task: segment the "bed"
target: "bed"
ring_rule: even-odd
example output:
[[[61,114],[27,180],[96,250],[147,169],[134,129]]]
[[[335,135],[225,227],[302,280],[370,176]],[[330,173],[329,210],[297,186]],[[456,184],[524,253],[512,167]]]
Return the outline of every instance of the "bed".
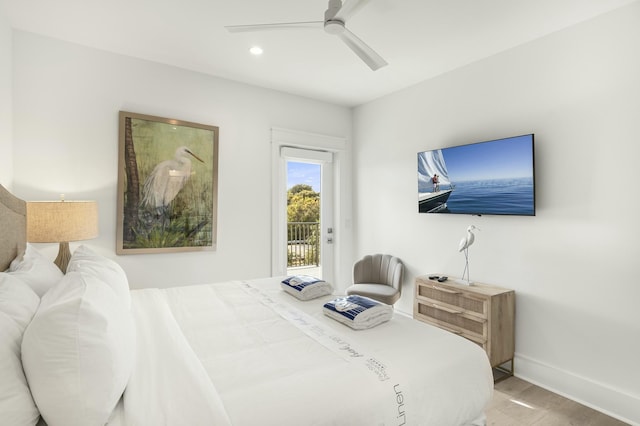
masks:
[[[485,425],[484,411],[492,396],[493,380],[488,358],[481,347],[460,337],[397,313],[388,321],[367,330],[354,330],[323,314],[322,306],[337,296],[331,294],[304,302],[281,290],[282,277],[233,281],[160,289],[129,290],[124,271],[114,262],[81,245],[74,251],[66,276],[48,267],[50,262],[25,242],[24,203],[0,187],[1,265],[6,272],[0,273],[0,319],[3,332],[0,359],[0,375],[10,378],[0,385],[0,417],[14,419],[14,424],[87,425],[283,425]],[[44,281],[50,280],[48,289],[41,282],[31,291],[29,281]]]

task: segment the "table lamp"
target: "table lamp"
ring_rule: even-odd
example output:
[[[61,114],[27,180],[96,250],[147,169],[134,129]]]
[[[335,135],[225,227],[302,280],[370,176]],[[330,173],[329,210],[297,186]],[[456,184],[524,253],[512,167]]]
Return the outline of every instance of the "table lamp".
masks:
[[[54,262],[65,274],[71,255],[68,242],[91,239],[98,237],[98,224],[97,201],[62,201],[45,201],[27,202],[27,241],[37,243],[59,243],[59,252]]]

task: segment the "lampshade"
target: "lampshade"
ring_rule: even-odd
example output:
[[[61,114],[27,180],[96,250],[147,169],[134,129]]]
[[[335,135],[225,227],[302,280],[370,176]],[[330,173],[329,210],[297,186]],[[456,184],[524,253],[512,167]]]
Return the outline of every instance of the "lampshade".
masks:
[[[97,203],[93,201],[43,201],[41,202],[27,202],[27,241],[42,243],[60,243],[60,251],[55,262],[63,272],[66,272],[66,267],[71,256],[68,245],[68,241],[77,241],[95,238],[98,236],[98,222]]]

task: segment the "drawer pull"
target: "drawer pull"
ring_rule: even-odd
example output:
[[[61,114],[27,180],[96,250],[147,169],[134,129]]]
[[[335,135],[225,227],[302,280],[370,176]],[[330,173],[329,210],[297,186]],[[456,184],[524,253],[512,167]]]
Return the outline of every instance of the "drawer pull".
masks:
[[[435,286],[432,287],[436,290],[444,292],[451,294],[461,294],[461,292],[459,291],[454,290],[441,287],[433,285]]]
[[[433,303],[432,306],[437,309],[440,310],[453,314],[461,314],[462,312],[463,311],[456,310],[449,308]]]

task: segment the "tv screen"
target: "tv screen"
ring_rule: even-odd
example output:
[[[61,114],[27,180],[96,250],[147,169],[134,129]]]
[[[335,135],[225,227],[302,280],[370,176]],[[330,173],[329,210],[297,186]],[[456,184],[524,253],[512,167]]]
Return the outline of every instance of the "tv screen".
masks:
[[[422,152],[418,153],[418,212],[423,213],[439,213],[481,215],[518,215],[531,216],[535,215],[534,150],[534,134],[518,136]]]

